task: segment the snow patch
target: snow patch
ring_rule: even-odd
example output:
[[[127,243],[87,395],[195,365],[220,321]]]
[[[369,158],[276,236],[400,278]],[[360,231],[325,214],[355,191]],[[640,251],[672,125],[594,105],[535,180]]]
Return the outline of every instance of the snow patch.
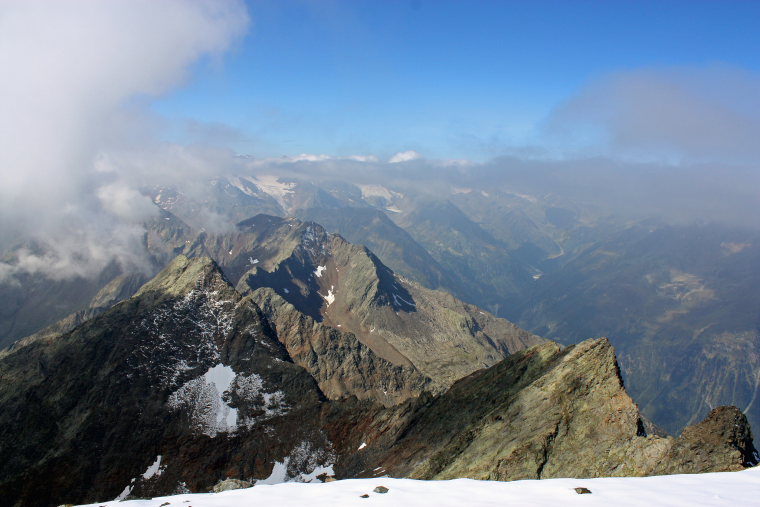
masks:
[[[256,193],[249,187],[245,181],[238,177],[227,177],[229,183],[246,195],[253,197],[256,197]]]
[[[322,272],[326,270],[326,266],[318,266],[314,273],[318,278],[321,278],[322,274]]]
[[[367,445],[364,441],[358,448],[357,450],[361,450],[365,448]]]
[[[248,180],[255,184],[260,190],[276,199],[284,197],[292,193],[295,183],[291,182],[281,182],[277,176],[273,175],[258,175],[260,176],[247,178]]]
[[[304,441],[298,445],[281,461],[276,461],[268,478],[256,481],[256,486],[267,484],[272,485],[287,482],[299,482],[303,483],[320,482],[318,476],[325,474],[334,476],[333,464],[335,457],[332,452],[320,448],[316,448],[308,442]]]
[[[129,496],[133,488],[133,485],[129,485],[124,488],[124,490],[113,500],[116,502],[120,502]]]
[[[262,377],[256,374],[252,374],[248,376],[239,376],[236,378],[233,390],[242,398],[250,402],[260,405],[260,409],[264,410],[264,418],[269,418],[278,415],[284,414],[288,408],[285,402],[285,394],[281,391],[267,392],[264,387],[264,383]],[[259,419],[254,419],[250,421],[245,421],[245,425],[250,425]]]
[[[416,304],[408,301],[394,293],[393,296],[395,305],[401,307],[399,306],[403,306],[398,302],[400,301],[413,308],[416,308]]]
[[[164,467],[160,467],[162,457],[161,455],[157,455],[156,459],[153,464],[149,466],[147,470],[142,474],[143,479],[147,480],[155,476],[160,476],[163,471],[164,471]]]
[[[362,196],[365,199],[371,197],[379,197],[385,199],[389,201],[395,198],[400,198],[404,195],[395,191],[390,190],[382,185],[367,185],[357,184],[357,187],[361,190]]]
[[[289,294],[289,290],[287,288],[283,288],[283,292],[286,294]]]
[[[254,265],[260,262],[259,261],[258,259],[255,259],[249,256],[249,263],[252,265]]]
[[[739,253],[753,245],[751,243],[727,242],[723,242],[719,245],[724,251],[725,254],[730,255]]]
[[[185,372],[197,368],[199,358],[207,358],[212,364],[221,361],[217,342],[227,340],[234,331],[234,319],[236,302],[225,298],[218,290],[194,289],[180,299],[161,305],[136,324],[131,333],[140,337],[140,343],[127,360],[131,367],[150,375],[155,375],[160,386],[176,390],[179,386],[180,379],[187,379]],[[178,328],[186,329],[188,336],[192,336],[195,340],[184,341],[176,340],[174,336]],[[251,329],[252,335],[257,332]]]
[[[325,300],[327,302],[327,306],[330,306],[335,300],[335,294],[333,293],[334,287],[332,285],[326,296],[322,296]]]
[[[286,457],[283,462],[275,462],[270,476],[262,480],[256,481],[256,485],[273,484],[277,484],[287,482],[289,478],[287,472],[287,468],[290,458]]]
[[[304,230],[302,237],[301,247],[310,255],[312,260],[319,258],[323,258],[327,253],[326,243],[327,237],[324,230],[313,225],[309,224]]]
[[[171,394],[167,403],[171,409],[188,411],[196,430],[203,434],[213,437],[220,433],[236,431],[240,427],[250,427],[260,420],[284,414],[289,408],[285,402],[285,394],[281,391],[266,392],[262,377],[255,373],[247,376],[235,374],[231,367],[219,364],[211,368],[202,376],[188,382]],[[234,394],[251,405],[257,415],[247,416],[240,413],[238,409],[230,406],[226,400],[225,393]]]
[[[229,406],[222,395],[229,389],[235,377],[235,373],[231,367],[220,363],[210,369],[202,376],[188,382],[171,394],[167,403],[171,409],[186,409],[190,412],[192,421],[200,432],[212,437],[221,432],[229,432],[237,429],[238,410]]]
[[[157,455],[156,459],[146,470],[142,475],[143,480],[147,480],[155,476],[160,476],[166,468],[161,466],[161,455]],[[134,488],[137,477],[130,480],[130,482],[114,500],[114,502],[121,502],[129,496]]]
[[[246,178],[263,192],[273,198],[284,208],[286,207],[285,199],[294,192],[295,183],[291,182],[281,182],[277,176],[271,175],[258,175],[260,176]]]
[[[321,475],[334,476],[335,474],[332,463],[331,465],[324,466],[320,465],[315,468],[309,473],[301,474],[299,482],[311,483],[312,482],[320,482],[318,478]]]
[[[513,194],[529,202],[534,203],[538,202],[537,198],[531,195],[518,193]]]

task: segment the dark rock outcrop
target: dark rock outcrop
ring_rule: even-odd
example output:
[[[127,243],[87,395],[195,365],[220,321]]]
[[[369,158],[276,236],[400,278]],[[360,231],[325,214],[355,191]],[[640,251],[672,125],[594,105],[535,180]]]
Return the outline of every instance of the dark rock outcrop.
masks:
[[[211,260],[179,258],[131,298],[55,340],[30,344],[0,359],[0,460],[4,463],[0,477],[0,496],[6,505],[47,505],[69,499],[78,502],[131,495],[145,496],[182,490],[206,491],[225,477],[262,478],[269,476],[276,461],[304,468],[331,461],[331,445],[319,428],[319,407],[324,398],[313,378],[302,368],[293,364],[258,307],[240,297]]]

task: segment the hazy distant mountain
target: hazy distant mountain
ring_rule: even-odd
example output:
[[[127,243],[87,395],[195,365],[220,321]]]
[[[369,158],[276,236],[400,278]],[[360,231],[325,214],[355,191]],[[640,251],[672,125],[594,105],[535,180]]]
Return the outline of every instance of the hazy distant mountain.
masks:
[[[417,281],[426,287],[453,290],[462,283],[454,272],[452,273],[438,263],[425,248],[415,241],[409,233],[397,225],[381,210],[371,207],[347,208],[339,210],[323,208],[309,208],[298,212],[299,218],[313,221],[323,226],[328,230],[339,234],[354,244],[366,245],[386,264],[393,267],[395,272]]]
[[[612,239],[594,244],[557,269],[538,280],[533,291],[527,292],[519,320],[523,326],[566,343],[572,343],[591,335],[613,336],[630,390],[648,415],[671,431],[696,421],[714,406],[730,402],[741,407],[753,421],[760,421],[760,407],[754,403],[760,378],[760,250],[760,235],[712,226],[687,227],[635,226],[622,231]]]
[[[441,202],[427,202],[395,220],[403,227],[421,244],[426,248],[437,261],[456,277],[462,281],[455,293],[467,300],[475,302],[487,308],[498,315],[503,315],[499,310],[511,305],[521,297],[522,288],[531,283],[532,273],[528,266],[512,257],[507,246],[495,238],[468,217],[458,208],[448,201]]]

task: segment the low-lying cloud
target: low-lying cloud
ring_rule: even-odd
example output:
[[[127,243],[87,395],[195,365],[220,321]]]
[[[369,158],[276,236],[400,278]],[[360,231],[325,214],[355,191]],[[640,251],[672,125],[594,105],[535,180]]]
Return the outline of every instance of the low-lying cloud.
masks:
[[[757,163],[760,154],[760,75],[741,69],[719,66],[694,68],[641,69],[615,73],[591,82],[578,94],[557,107],[547,120],[544,131],[549,141],[581,151],[586,150],[609,156],[648,160],[666,160],[692,162]]]
[[[103,2],[76,0],[64,2],[21,0],[0,3],[0,110],[0,239],[0,249],[25,241],[41,246],[46,253],[38,256],[35,249],[23,249],[18,269],[58,276],[61,271],[93,271],[114,257],[125,263],[133,263],[136,255],[132,247],[142,230],[138,225],[154,208],[136,189],[159,173],[154,160],[149,167],[139,164],[145,155],[127,155],[131,150],[165,153],[168,148],[158,146],[146,133],[152,123],[141,104],[184,82],[190,66],[201,58],[219,56],[245,32],[248,21],[245,5],[239,0],[206,1],[194,0],[111,0]],[[5,265],[6,276],[12,269]]]

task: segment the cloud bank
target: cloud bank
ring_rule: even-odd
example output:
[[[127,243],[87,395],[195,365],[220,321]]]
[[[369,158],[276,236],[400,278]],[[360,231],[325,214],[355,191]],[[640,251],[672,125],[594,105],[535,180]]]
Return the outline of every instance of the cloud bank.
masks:
[[[33,242],[47,252],[42,256],[36,255],[33,248],[22,250],[18,269],[58,276],[62,271],[93,272],[114,256],[127,265],[139,261],[134,246],[141,232],[139,224],[154,209],[136,189],[153,175],[160,174],[160,157],[173,158],[172,167],[177,168],[177,158],[166,153],[172,148],[159,146],[152,137],[153,121],[145,112],[146,101],[179,85],[187,77],[191,65],[205,57],[219,57],[245,32],[249,20],[244,3],[238,0],[207,1],[189,0],[76,0],[64,2],[25,0],[0,3],[0,112],[0,245],[3,249],[19,242]],[[142,163],[146,153],[154,155],[151,164]],[[12,269],[4,264],[6,275]]]
[[[544,133],[550,142],[619,157],[650,160],[663,159],[688,162],[757,163],[760,153],[760,75],[738,68],[711,66],[694,68],[639,69],[610,74],[590,83],[576,95],[557,107],[547,120]]]

